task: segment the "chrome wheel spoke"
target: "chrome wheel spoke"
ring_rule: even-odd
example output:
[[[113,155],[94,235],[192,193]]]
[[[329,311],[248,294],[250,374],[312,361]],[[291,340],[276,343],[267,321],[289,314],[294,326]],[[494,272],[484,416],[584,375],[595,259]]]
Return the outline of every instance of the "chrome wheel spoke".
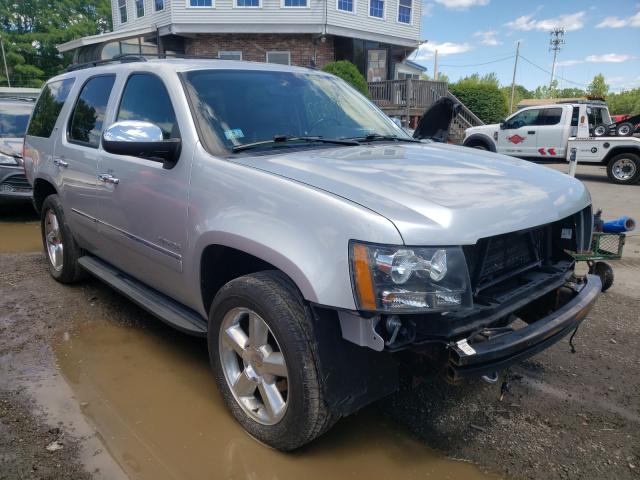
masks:
[[[257,385],[266,408],[272,416],[277,417],[286,406],[285,402],[275,383],[267,383],[263,382]]]
[[[239,325],[235,324],[225,330],[223,339],[226,344],[234,350],[240,357],[249,345],[249,339],[245,333]]]
[[[253,395],[256,389],[257,385],[256,383],[249,379],[243,370],[238,376],[232,386],[233,391],[240,397],[254,396]]]
[[[265,373],[277,376],[286,378],[288,374],[283,355],[281,352],[272,352],[265,357],[262,364],[261,370]]]
[[[268,335],[269,331],[267,324],[258,315],[253,312],[249,313],[249,342],[251,346],[256,347],[262,346],[267,344]]]
[[[44,225],[45,230],[44,235],[48,257],[51,264],[56,271],[62,270],[63,266],[63,258],[64,254],[59,222],[53,210],[48,210],[46,214]]]

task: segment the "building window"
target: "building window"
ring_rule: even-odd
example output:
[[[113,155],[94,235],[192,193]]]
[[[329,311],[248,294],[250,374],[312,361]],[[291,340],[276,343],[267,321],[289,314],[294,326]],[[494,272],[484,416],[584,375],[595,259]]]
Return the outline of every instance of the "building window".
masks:
[[[399,0],[398,17],[398,22],[402,23],[411,24],[412,0]]]
[[[285,7],[307,7],[307,0],[284,0],[283,5]]]
[[[120,18],[120,23],[126,23],[127,21],[127,11],[126,0],[118,0],[118,6]]]
[[[371,17],[382,18],[384,17],[384,0],[370,0],[370,5],[369,14]]]
[[[236,0],[236,6],[241,8],[244,7],[255,8],[260,7],[260,0]]]
[[[337,9],[343,11],[349,12],[353,12],[354,10],[354,0],[337,0]]]
[[[136,14],[137,18],[143,17],[145,13],[144,8],[144,0],[135,0]]]
[[[159,11],[164,10],[164,0],[155,0],[155,11]]]
[[[218,58],[224,60],[234,60],[241,61],[242,59],[242,52],[240,51],[219,51],[218,54]]]
[[[367,80],[372,82],[386,80],[387,78],[387,51],[380,49],[372,49],[367,51]]]
[[[189,5],[192,7],[212,7],[213,5],[213,0],[189,0]]]
[[[291,64],[290,57],[290,52],[286,51],[271,51],[266,53],[266,59],[267,63],[272,63],[276,64],[289,65]]]

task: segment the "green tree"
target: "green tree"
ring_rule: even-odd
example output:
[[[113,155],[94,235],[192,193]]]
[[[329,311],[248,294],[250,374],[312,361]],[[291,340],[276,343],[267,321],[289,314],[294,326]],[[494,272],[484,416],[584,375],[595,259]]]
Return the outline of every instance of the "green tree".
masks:
[[[565,88],[558,90],[558,97],[563,98],[578,98],[587,96],[585,90],[573,87],[574,88]]]
[[[606,97],[609,91],[609,85],[606,84],[604,76],[601,74],[599,74],[594,77],[592,81],[587,88],[587,94],[591,97],[607,98]]]
[[[111,6],[109,0],[0,0],[0,24],[12,86],[39,86],[48,78],[58,73],[71,62],[71,55],[62,55],[56,50],[56,45],[84,36],[106,32],[111,29]],[[3,75],[0,81],[6,86],[6,79]]]
[[[609,107],[610,113],[615,115],[624,114],[640,114],[640,88],[630,89],[619,93],[612,93],[608,95],[607,102]]]
[[[504,119],[508,111],[508,104],[505,96],[498,86],[492,83],[482,83],[463,79],[463,80],[449,86],[450,91],[477,116],[485,123],[496,123]]]
[[[533,98],[533,93],[526,89],[524,86],[516,84],[514,90],[514,94],[513,109],[516,110],[516,106],[523,100],[526,99]],[[508,105],[510,104],[511,96],[511,85],[500,88],[507,104]]]
[[[353,63],[345,60],[341,60],[328,63],[323,69],[323,71],[336,75],[344,80],[361,93],[366,96],[368,96],[368,85],[364,77]]]

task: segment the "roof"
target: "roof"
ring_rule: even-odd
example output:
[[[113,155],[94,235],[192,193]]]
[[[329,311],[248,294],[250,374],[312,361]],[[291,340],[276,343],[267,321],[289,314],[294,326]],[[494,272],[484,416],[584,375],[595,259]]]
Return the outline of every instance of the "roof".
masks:
[[[402,63],[410,67],[421,71],[422,72],[426,71],[428,69],[422,65],[407,59],[405,59]]]
[[[80,47],[91,45],[136,37],[156,32],[157,30],[155,26],[147,26],[134,29],[122,30],[84,37],[77,39],[58,45],[57,46],[58,51],[62,53],[76,49]]]
[[[520,101],[517,105],[518,108],[533,106],[550,105],[550,104],[578,102],[588,100],[586,97],[577,97],[575,98],[556,98],[534,99],[524,99]]]

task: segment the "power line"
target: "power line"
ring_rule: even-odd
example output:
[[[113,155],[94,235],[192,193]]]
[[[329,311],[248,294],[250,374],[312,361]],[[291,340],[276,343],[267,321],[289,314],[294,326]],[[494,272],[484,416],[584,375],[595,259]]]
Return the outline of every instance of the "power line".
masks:
[[[513,54],[506,57],[501,58],[481,63],[471,64],[462,65],[448,64],[442,64],[439,66],[444,67],[458,67],[462,68],[469,67],[481,66],[500,62],[512,59],[515,55],[514,56]]]
[[[531,61],[521,54],[520,57],[522,59],[534,67],[545,73],[550,74],[552,73],[548,70],[538,65]],[[579,86],[584,87],[588,86],[587,84],[573,81],[562,77],[558,75],[556,75],[556,77],[566,82]]]

